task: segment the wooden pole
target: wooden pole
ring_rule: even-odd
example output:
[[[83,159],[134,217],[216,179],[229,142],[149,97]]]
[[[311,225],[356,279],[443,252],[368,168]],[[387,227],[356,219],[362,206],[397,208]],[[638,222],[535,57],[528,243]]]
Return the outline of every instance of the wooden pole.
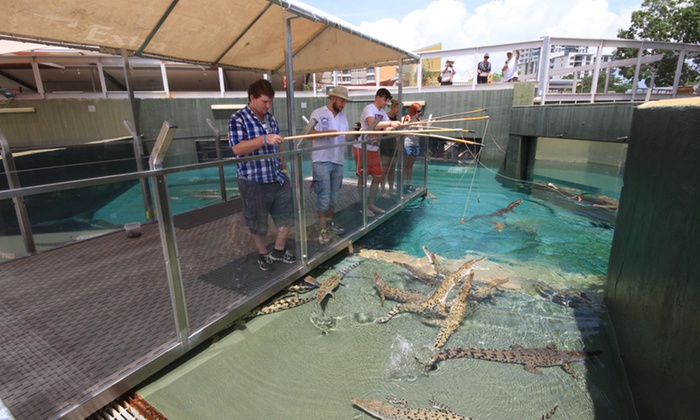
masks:
[[[461,115],[465,115],[475,113],[485,112],[488,110],[485,108],[481,109],[480,109],[469,111],[456,113],[452,114],[448,114],[440,116],[434,117],[430,120],[432,121],[436,121],[444,118],[456,116]]]
[[[437,129],[413,130],[398,130],[382,131],[378,130],[372,131],[347,131],[327,133],[320,133],[290,136],[284,137],[284,140],[310,139],[322,137],[335,137],[341,135],[382,135],[386,136],[403,135],[421,135],[424,133],[437,133],[458,132],[469,131],[458,128],[450,129],[441,128]]]
[[[402,126],[424,125],[428,125],[434,122],[444,123],[449,122],[472,121],[488,119],[490,118],[487,116],[482,116],[480,117],[471,117],[461,118],[442,120],[436,121],[434,118],[428,121],[419,121],[402,124]]]

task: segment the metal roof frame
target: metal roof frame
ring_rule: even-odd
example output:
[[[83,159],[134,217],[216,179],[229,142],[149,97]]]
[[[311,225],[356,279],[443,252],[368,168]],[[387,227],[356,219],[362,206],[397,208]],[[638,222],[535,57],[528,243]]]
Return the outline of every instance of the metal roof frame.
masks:
[[[8,17],[0,26],[0,38],[98,51],[118,55],[125,54],[202,65],[279,74],[286,74],[285,52],[289,49],[296,73],[306,73],[394,64],[403,59],[418,60],[417,55],[363,34],[349,24],[295,0],[153,0],[145,3],[137,0],[123,0],[118,3],[103,0],[47,2],[40,0],[0,0],[0,4]],[[291,18],[293,38],[289,43],[285,36],[285,22]]]

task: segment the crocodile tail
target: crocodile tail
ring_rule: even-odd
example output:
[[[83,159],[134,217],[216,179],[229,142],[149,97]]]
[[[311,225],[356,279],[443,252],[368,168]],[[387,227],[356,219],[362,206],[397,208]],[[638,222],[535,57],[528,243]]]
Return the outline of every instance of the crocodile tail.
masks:
[[[381,306],[384,306],[385,300],[384,288],[386,287],[386,286],[383,280],[380,275],[376,272],[374,272],[375,284],[375,286],[380,296]]]
[[[549,419],[554,415],[558,408],[558,405],[555,405],[551,410],[539,417],[539,420],[545,420]]]
[[[426,363],[421,361],[419,358],[414,356],[414,358],[417,363],[421,368],[423,372],[427,374],[429,371],[433,371],[437,368],[435,358],[431,359],[430,361]]]
[[[403,310],[404,305],[402,304],[396,304],[390,311],[386,316],[376,321],[379,323],[385,323],[387,322],[396,315],[404,311]]]

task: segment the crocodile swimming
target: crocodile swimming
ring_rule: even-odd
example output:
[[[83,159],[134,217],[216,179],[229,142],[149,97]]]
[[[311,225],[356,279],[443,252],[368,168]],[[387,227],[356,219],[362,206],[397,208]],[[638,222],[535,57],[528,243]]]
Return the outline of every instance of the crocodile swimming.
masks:
[[[401,302],[416,302],[425,300],[429,297],[423,293],[415,290],[408,290],[387,286],[381,276],[376,272],[374,272],[375,286],[380,295],[381,304],[383,307],[385,299]]]
[[[506,213],[514,211],[515,208],[522,203],[523,199],[519,199],[512,202],[506,206],[506,207],[492,213],[488,214],[475,215],[468,219],[468,221],[480,218],[486,218],[503,216]]]
[[[472,271],[469,276],[468,280],[464,282],[461,287],[459,295],[455,303],[453,303],[447,316],[446,319],[441,322],[442,325],[440,330],[437,335],[434,345],[435,350],[439,350],[444,346],[451,336],[460,326],[464,318],[468,304],[468,300],[471,288],[474,278],[474,272]]]
[[[593,302],[585,293],[578,291],[569,291],[561,289],[557,289],[542,281],[534,281],[533,286],[534,290],[542,297],[552,302],[563,306],[576,308],[582,305],[589,305]]]
[[[350,399],[354,405],[373,416],[379,419],[386,420],[475,420],[474,418],[462,416],[456,413],[446,406],[433,398],[429,400],[430,404],[433,409],[421,408],[408,408],[406,400],[400,400],[394,399],[390,402],[377,400],[364,400],[356,398]],[[558,408],[558,404],[546,413],[539,417],[539,420],[548,420],[554,415]]]
[[[585,361],[600,353],[599,351],[574,351],[558,350],[554,344],[550,343],[544,348],[525,348],[519,345],[514,345],[507,349],[491,349],[469,348],[468,347],[447,349],[438,352],[426,366],[426,370],[433,369],[437,363],[448,359],[461,358],[468,358],[507,363],[522,364],[527,372],[540,374],[538,367],[545,367],[560,366],[569,374],[575,378],[579,378],[577,374],[570,366],[571,362]]]
[[[502,278],[500,279],[495,279],[490,282],[486,285],[476,288],[470,295],[470,300],[479,302],[488,301],[494,304],[494,294],[500,285],[507,283],[510,280],[507,278]]]
[[[408,302],[395,305],[385,317],[378,320],[377,323],[386,323],[397,314],[405,312],[411,312],[418,313],[422,315],[439,315],[445,317],[447,316],[446,306],[447,296],[460,281],[471,272],[473,267],[476,263],[485,259],[485,256],[478,259],[473,259],[466,262],[459,268],[448,276],[433,293],[428,299],[418,302]]]
[[[340,284],[344,284],[341,281],[344,276],[350,271],[359,265],[362,261],[358,261],[338,271],[329,278],[320,284],[311,276],[307,276],[304,280],[308,283],[318,286],[316,297],[316,302],[321,303],[327,295],[331,295],[335,300],[335,296],[333,292]]]
[[[312,297],[300,298],[296,297],[292,298],[284,298],[276,300],[268,304],[263,305],[249,312],[243,316],[243,319],[250,319],[260,315],[263,315],[278,312],[300,306],[315,299]]]
[[[445,405],[439,404],[440,408],[435,410],[424,408],[407,408],[406,402],[396,405],[385,401],[375,400],[364,400],[356,398],[351,399],[353,404],[374,417],[385,420],[474,420],[474,419],[457,414],[450,410]]]
[[[393,263],[405,269],[414,277],[418,279],[424,283],[428,285],[433,286],[440,283],[440,281],[437,276],[428,274],[424,272],[409,264],[403,262],[393,261]]]
[[[435,271],[437,276],[444,278],[450,274],[448,270],[437,260],[437,255],[428,250],[427,246],[424,245],[422,248],[427,257],[428,261],[433,267]]]

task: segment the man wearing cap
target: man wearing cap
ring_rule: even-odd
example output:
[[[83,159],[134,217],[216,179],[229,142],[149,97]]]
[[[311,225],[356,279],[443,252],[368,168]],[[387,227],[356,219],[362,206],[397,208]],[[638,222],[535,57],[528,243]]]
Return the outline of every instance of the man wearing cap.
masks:
[[[339,146],[338,147],[315,150],[311,152],[313,175],[313,189],[317,196],[317,210],[320,233],[319,240],[322,245],[330,242],[330,233],[343,234],[345,230],[333,222],[334,210],[339,191],[342,185],[343,170],[345,147]],[[346,139],[345,135],[334,135],[333,133],[348,131],[348,121],[344,109],[349,99],[347,87],[342,86],[336,86],[328,93],[329,99],[328,104],[313,111],[310,117],[318,122],[312,133],[329,133],[327,137],[312,138],[314,144],[314,148],[322,146],[343,145]]]
[[[361,115],[361,120],[362,130],[366,131],[374,124],[375,120],[380,119],[374,129],[377,130],[390,130],[400,126],[400,122],[390,121],[385,109],[393,97],[386,88],[379,88],[375,95],[375,100],[364,108]],[[367,216],[371,217],[378,213],[385,213],[385,210],[377,207],[375,202],[379,185],[383,181],[379,150],[379,143],[377,141],[368,143],[366,147],[367,151],[367,175],[372,177],[367,205],[368,207]],[[362,198],[362,171],[364,170],[362,159],[362,144],[355,144],[353,148],[353,153],[356,164],[358,179],[358,192]],[[379,138],[381,136],[375,135],[367,135],[371,139]]]
[[[515,50],[515,57],[512,51],[507,51],[507,59],[502,69],[504,75],[502,79],[506,82],[517,82],[518,80],[517,74],[518,68],[518,62],[520,55],[519,50]]]
[[[491,63],[489,61],[489,55],[487,52],[483,57],[483,61],[478,63],[477,70],[478,73],[477,78],[477,84],[484,84],[488,83],[489,76],[490,76],[492,71],[491,67]]]
[[[445,66],[442,72],[440,81],[441,85],[453,85],[453,77],[456,72],[453,66],[454,64],[454,58],[448,58],[445,64]]]

